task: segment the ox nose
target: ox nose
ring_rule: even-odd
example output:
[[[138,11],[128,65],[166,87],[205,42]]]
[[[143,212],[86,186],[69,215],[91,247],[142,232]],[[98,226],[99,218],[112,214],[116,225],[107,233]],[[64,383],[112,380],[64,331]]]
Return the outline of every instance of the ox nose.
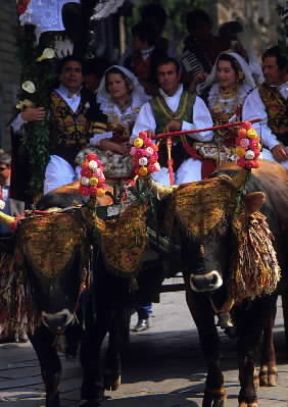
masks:
[[[42,321],[45,326],[50,330],[55,333],[59,334],[63,332],[68,325],[74,320],[74,315],[72,314],[67,310],[64,310],[57,313],[47,313],[43,311],[42,314]]]
[[[190,286],[192,290],[192,291],[199,292],[209,292],[214,291],[221,287],[223,285],[223,281],[222,277],[218,271],[214,270],[203,274],[191,274],[190,277]]]

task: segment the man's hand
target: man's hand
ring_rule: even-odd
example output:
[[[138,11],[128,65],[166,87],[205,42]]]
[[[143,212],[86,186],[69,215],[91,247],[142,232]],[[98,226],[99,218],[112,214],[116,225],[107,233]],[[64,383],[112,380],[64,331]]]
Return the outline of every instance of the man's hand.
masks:
[[[278,162],[284,161],[288,159],[288,153],[285,146],[281,144],[277,144],[276,146],[271,149],[273,156]]]
[[[21,116],[24,121],[29,122],[40,121],[44,120],[46,113],[44,108],[42,107],[28,107],[23,111],[21,112]]]
[[[181,130],[182,124],[182,122],[178,120],[174,120],[174,119],[172,120],[166,125],[165,130],[167,132],[171,132]]]

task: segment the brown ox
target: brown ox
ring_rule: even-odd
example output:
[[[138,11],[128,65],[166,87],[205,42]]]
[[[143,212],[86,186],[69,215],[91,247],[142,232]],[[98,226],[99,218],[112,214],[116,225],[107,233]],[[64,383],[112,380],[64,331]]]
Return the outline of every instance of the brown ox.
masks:
[[[253,378],[255,363],[255,354],[261,335],[264,331],[265,341],[263,346],[261,364],[262,384],[275,384],[275,353],[272,332],[276,310],[276,294],[265,295],[275,289],[280,276],[274,249],[269,234],[271,230],[275,238],[274,245],[282,271],[287,271],[288,261],[287,243],[288,233],[288,195],[287,172],[280,165],[262,161],[261,167],[253,172],[246,184],[245,193],[239,194],[244,188],[243,170],[231,165],[219,170],[212,178],[195,183],[180,186],[171,194],[172,206],[169,212],[169,222],[171,226],[171,211],[175,216],[176,229],[180,230],[182,253],[185,264],[185,279],[187,304],[198,329],[201,344],[208,368],[203,407],[223,407],[225,400],[224,380],[219,365],[219,341],[214,319],[215,313],[230,309],[231,303],[235,303],[235,320],[238,342],[238,355],[240,386],[239,407],[258,407],[257,396]],[[251,269],[245,262],[245,257],[258,257],[258,270]],[[254,253],[254,246],[248,242],[255,234],[258,239],[253,241],[260,251]],[[166,192],[162,188],[160,195]],[[267,224],[263,215],[267,216]],[[270,378],[264,377],[265,372]]]

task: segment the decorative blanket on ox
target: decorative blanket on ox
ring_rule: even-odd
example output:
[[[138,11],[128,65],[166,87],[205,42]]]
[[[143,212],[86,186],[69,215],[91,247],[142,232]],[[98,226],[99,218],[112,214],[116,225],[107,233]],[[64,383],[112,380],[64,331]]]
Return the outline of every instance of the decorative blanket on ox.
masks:
[[[247,183],[247,173],[232,165],[227,165],[223,173],[216,177],[198,182],[183,185],[174,190],[171,196],[170,207],[168,211],[170,230],[174,233],[175,220],[179,223],[182,231],[186,233],[188,239],[200,242],[205,241],[210,247],[213,238],[227,232],[231,228],[233,238],[233,257],[230,252],[225,253],[227,258],[231,256],[229,277],[224,280],[231,300],[238,303],[245,299],[272,293],[275,289],[280,279],[280,269],[275,250],[275,241],[265,215],[259,210],[264,200],[264,194],[260,192],[246,193],[243,188],[254,189],[257,182],[260,190],[264,190],[267,194],[267,200],[271,200],[271,191],[265,190],[264,181],[273,183],[277,181],[272,169],[263,164],[264,168],[257,170]],[[204,259],[207,255],[204,244],[199,243],[201,255]],[[230,171],[231,179],[226,173]],[[223,246],[221,250],[228,250]],[[174,216],[174,222],[170,221]],[[286,173],[281,176],[287,177]],[[261,202],[258,206],[257,201]]]
[[[8,323],[10,328],[26,330],[32,333],[40,321],[40,317],[33,293],[36,288],[31,283],[31,272],[36,273],[48,281],[54,280],[71,266],[75,252],[79,253],[79,266],[82,271],[82,283],[88,284],[88,275],[86,271],[89,259],[89,251],[87,231],[81,210],[78,208],[65,211],[53,211],[27,217],[20,222],[11,243],[11,253],[3,251],[0,262],[0,272],[1,276],[0,283],[1,312],[0,317],[2,325],[5,329]]]
[[[25,263],[24,257],[28,261],[30,266],[44,275],[50,278],[54,277],[58,274],[70,263],[72,255],[76,247],[79,247],[83,261],[88,259],[87,232],[81,211],[78,209],[74,209],[76,210],[48,212],[44,214],[29,217],[22,221],[17,234],[16,253],[17,264],[21,266]]]
[[[138,271],[147,243],[146,214],[147,206],[140,202],[135,202],[130,205],[123,207],[119,214],[113,218],[104,220],[105,226],[101,232],[101,248],[108,270],[114,272],[129,276],[133,272]]]

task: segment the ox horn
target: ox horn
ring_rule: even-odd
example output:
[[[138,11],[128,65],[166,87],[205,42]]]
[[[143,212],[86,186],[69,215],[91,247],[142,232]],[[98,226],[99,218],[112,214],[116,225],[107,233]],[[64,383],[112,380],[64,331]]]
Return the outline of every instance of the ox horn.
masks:
[[[168,186],[163,185],[151,179],[150,182],[151,189],[153,193],[155,193],[156,196],[158,200],[161,200],[171,194],[178,188],[178,185],[174,185]]]
[[[14,229],[16,224],[16,218],[12,216],[6,214],[1,211],[0,212],[0,223],[5,225],[11,228],[12,229]]]

